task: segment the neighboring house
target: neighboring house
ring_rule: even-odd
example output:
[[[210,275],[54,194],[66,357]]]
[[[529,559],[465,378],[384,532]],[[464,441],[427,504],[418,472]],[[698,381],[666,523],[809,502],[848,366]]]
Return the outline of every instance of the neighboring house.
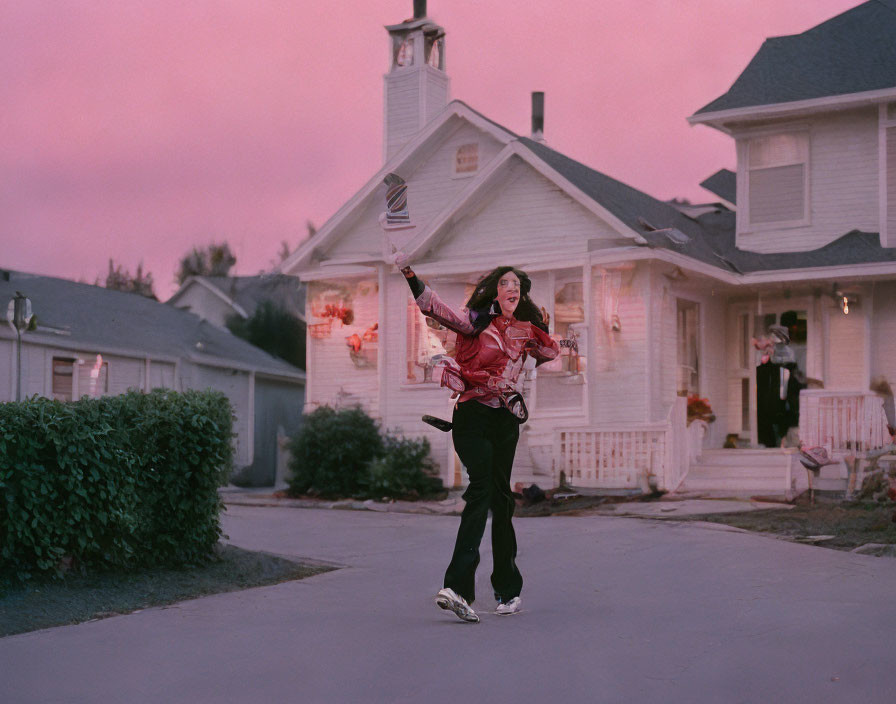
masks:
[[[293,433],[300,426],[304,400],[305,373],[194,315],[141,296],[55,278],[0,270],[0,301],[5,305],[18,291],[30,299],[38,328],[22,335],[22,398],[38,395],[66,401],[117,394],[133,388],[145,391],[159,387],[178,390],[211,388],[224,392],[234,406],[235,466],[245,482],[262,485],[275,483],[278,432]],[[16,334],[10,325],[0,326],[0,402],[16,399]]]
[[[261,302],[270,301],[304,321],[305,309],[305,287],[296,277],[279,274],[265,274],[254,276],[215,277],[209,276],[189,276],[175,294],[166,303],[182,310],[187,310],[220,327],[226,327],[227,320],[234,316],[249,320]]]
[[[807,482],[790,449],[722,450],[727,435],[741,446],[759,447],[756,361],[751,341],[787,313],[799,362],[818,387],[803,393],[800,419],[805,439],[836,451],[882,445],[887,434],[882,399],[868,390],[873,378],[896,381],[896,358],[887,353],[896,342],[896,15],[893,1],[873,0],[798,37],[772,39],[728,93],[689,119],[732,133],[738,145],[737,194],[724,190],[727,205],[691,206],[661,202],[551,149],[542,141],[542,115],[533,114],[532,138],[517,135],[456,100],[449,102],[443,31],[424,15],[386,28],[391,38],[391,65],[385,79],[384,165],[280,269],[308,282],[308,404],[360,404],[386,427],[430,438],[446,485],[462,484],[463,476],[449,437],[420,422],[423,412],[449,417],[452,403],[433,375],[431,357],[445,351],[445,334],[424,321],[390,259],[393,244],[408,253],[417,273],[449,302],[460,308],[479,277],[498,264],[518,265],[533,278],[532,298],[550,312],[552,334],[578,340],[578,350],[529,373],[525,388],[531,413],[517,453],[514,480],[550,485],[564,477],[576,486],[633,487],[646,480],[662,488],[786,493]],[[376,219],[384,207],[383,177],[393,171],[407,180],[414,229],[384,238]],[[709,398],[717,420],[686,424],[686,395]]]

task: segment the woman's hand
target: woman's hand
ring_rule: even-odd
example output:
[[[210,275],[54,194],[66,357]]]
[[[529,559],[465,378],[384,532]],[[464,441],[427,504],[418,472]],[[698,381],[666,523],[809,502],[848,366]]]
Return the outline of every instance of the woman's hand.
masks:
[[[541,307],[541,313],[544,325],[547,327],[550,327],[550,317],[545,307]]]
[[[407,278],[413,278],[414,273],[409,264],[409,257],[404,252],[399,250],[395,255],[393,261],[395,265],[402,273]]]

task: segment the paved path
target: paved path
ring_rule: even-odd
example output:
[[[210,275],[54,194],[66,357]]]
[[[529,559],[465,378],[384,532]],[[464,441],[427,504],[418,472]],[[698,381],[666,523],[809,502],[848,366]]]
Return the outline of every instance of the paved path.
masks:
[[[490,613],[489,554],[484,551],[479,584],[481,624],[465,624],[431,604],[453,541],[457,517],[234,506],[226,514],[225,530],[238,546],[340,563],[347,567],[302,581],[215,596],[90,623],[0,639],[0,702],[191,702],[434,702],[652,702],[786,702],[890,704],[896,700],[896,561],[783,542],[713,526],[598,516],[518,519],[525,612],[504,618]]]

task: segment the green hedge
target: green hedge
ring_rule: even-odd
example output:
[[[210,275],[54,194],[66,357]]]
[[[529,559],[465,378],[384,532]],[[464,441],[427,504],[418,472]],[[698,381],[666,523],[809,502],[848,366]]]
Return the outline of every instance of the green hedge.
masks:
[[[226,395],[213,391],[179,393],[160,389],[147,394],[132,391],[120,396],[66,403],[36,397],[25,402],[0,404],[0,576],[20,582],[36,575],[59,573],[62,561],[95,569],[194,564],[208,558],[220,535],[218,487],[232,466],[232,410]]]
[[[313,495],[326,498],[357,497],[412,499],[435,494],[442,490],[442,483],[436,474],[436,468],[430,457],[430,446],[427,439],[407,439],[381,433],[377,423],[360,408],[335,409],[328,406],[320,406],[305,416],[302,427],[291,439],[289,447],[291,453],[289,491],[292,496]]]

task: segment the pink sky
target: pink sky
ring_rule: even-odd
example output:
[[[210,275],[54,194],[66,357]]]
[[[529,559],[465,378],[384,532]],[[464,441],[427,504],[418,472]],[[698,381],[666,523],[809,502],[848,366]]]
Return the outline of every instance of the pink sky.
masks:
[[[105,272],[109,256],[132,271],[141,260],[156,280],[156,293],[162,300],[174,292],[173,277],[178,258],[195,245],[227,240],[238,256],[237,274],[254,274],[269,266],[284,238],[294,247],[304,236],[306,219],[320,225],[381,167],[382,76],[388,66],[385,26],[412,16],[412,0],[349,1],[223,0],[6,0],[0,7],[0,267],[91,281]],[[452,94],[511,130],[528,135],[531,90],[546,91],[546,141],[555,149],[660,198],[712,199],[697,183],[720,167],[735,167],[733,142],[708,127],[689,128],[686,117],[727,90],[766,37],[798,33],[861,3],[856,0],[574,0],[547,2],[428,0],[428,15],[447,30],[446,59]]]

